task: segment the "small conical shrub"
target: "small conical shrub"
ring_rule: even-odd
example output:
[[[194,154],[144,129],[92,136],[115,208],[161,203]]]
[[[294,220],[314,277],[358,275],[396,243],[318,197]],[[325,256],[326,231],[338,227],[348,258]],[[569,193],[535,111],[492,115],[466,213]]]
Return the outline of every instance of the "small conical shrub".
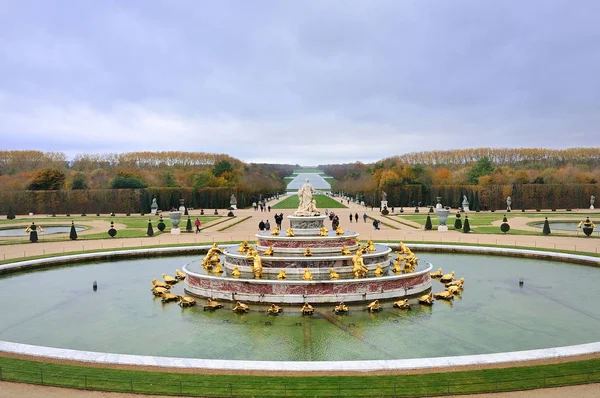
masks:
[[[545,235],[549,235],[551,232],[549,224],[547,217],[546,216],[544,223],[543,230],[543,234]]]
[[[431,219],[429,215],[427,215],[427,217],[425,225],[425,230],[432,230],[432,224]]]
[[[158,222],[157,227],[162,233],[166,227],[166,226],[163,220],[162,216],[160,216],[159,223]]]
[[[462,221],[460,217],[460,213],[457,213],[456,216],[455,223],[454,221],[454,226],[455,230],[459,230],[462,229]]]
[[[190,218],[188,215],[188,219],[186,225],[186,232],[193,232],[192,223]],[[186,207],[186,211],[187,213],[187,209]]]
[[[147,230],[147,236],[152,237],[154,234],[153,227],[151,221],[152,220],[149,220]]]
[[[465,233],[469,233],[471,229],[470,226],[467,214],[465,217],[465,220],[463,226],[463,232]]]
[[[12,205],[9,205],[8,208],[7,215],[7,219],[12,220],[16,218],[15,215]]]
[[[73,240],[77,240],[78,236],[76,229],[74,225],[74,223],[73,221],[71,226],[70,233],[70,239]]]
[[[184,215],[187,216],[189,215],[188,210],[188,209],[186,206],[185,209]]]

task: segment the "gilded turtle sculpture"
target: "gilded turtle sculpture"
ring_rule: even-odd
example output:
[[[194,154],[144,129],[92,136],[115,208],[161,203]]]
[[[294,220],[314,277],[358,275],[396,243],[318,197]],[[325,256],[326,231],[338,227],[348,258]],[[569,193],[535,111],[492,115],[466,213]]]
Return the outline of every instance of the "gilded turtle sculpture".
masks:
[[[435,299],[452,300],[454,299],[454,294],[451,292],[447,290],[444,290],[444,291],[433,294]]]
[[[175,278],[179,280],[184,280],[186,278],[186,274],[181,271],[182,270],[176,269],[175,274]]]
[[[430,294],[424,295],[418,298],[418,302],[421,304],[428,305],[433,305],[434,300],[433,298],[433,294],[432,292],[428,293]]]
[[[378,312],[382,310],[382,306],[380,305],[379,300],[374,300],[374,301],[368,304],[366,308],[369,312],[373,313],[374,312]]]
[[[271,304],[269,308],[268,309],[268,314],[273,315],[277,315],[282,312],[282,308],[281,307],[274,304]]]
[[[196,305],[196,301],[194,298],[190,297],[185,297],[179,296],[179,306],[184,307],[189,307],[194,306]]]
[[[171,302],[178,301],[180,296],[173,294],[167,293],[163,293],[162,296],[162,302],[165,303]]]
[[[393,302],[393,306],[394,308],[405,309],[411,309],[409,302],[408,304],[408,299],[404,299]]]
[[[305,302],[300,311],[301,311],[302,315],[311,315],[315,312],[314,311],[313,307],[309,304]]]
[[[164,281],[168,284],[173,285],[178,283],[178,280],[174,278],[163,273],[162,276]]]
[[[232,310],[237,313],[245,313],[249,312],[249,306],[239,301],[237,301],[236,304]]]
[[[459,286],[462,290],[464,283],[464,277],[461,277],[460,279],[449,282],[445,284],[445,287],[454,286]]]
[[[207,300],[207,304],[203,306],[204,310],[209,310],[213,311],[217,309],[223,308],[223,305],[218,302],[218,301],[208,298]]]
[[[434,272],[430,273],[430,277],[433,278],[441,278],[443,275],[442,268],[438,268],[438,270]]]
[[[454,279],[454,271],[451,272],[453,273],[444,275],[440,278],[440,282],[445,283],[452,282]]]
[[[335,306],[333,310],[335,313],[336,314],[346,314],[349,312],[349,308],[346,306],[344,302],[340,302],[339,304]]]

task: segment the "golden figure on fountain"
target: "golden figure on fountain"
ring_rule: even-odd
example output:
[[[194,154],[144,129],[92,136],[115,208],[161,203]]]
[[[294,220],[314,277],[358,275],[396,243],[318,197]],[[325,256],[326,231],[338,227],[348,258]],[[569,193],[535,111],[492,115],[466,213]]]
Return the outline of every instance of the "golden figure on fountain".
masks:
[[[344,233],[344,232],[339,225],[338,225],[335,231],[336,233],[336,235],[343,235]]]
[[[207,304],[204,306],[204,310],[209,310],[213,311],[217,309],[223,308],[223,305],[221,304],[217,301],[210,298],[207,299]]]
[[[324,226],[323,225],[320,229],[320,233],[319,231],[320,236],[328,236],[328,229]]]
[[[335,313],[336,314],[346,314],[349,312],[349,308],[346,306],[344,302],[340,302],[339,304],[335,306],[333,310]]]
[[[359,250],[352,258],[354,279],[355,278],[362,278],[366,277],[368,270],[364,263],[364,261],[362,255],[362,251]]]
[[[464,277],[462,277],[458,280],[456,280],[446,283],[445,282],[445,287],[456,286],[457,286],[461,289],[463,289],[464,281]]]
[[[282,312],[282,308],[281,307],[274,304],[271,304],[269,308],[268,309],[268,314],[273,315],[277,315]]]
[[[307,247],[304,253],[305,258],[306,257],[309,257],[313,255],[310,248],[308,247]]]
[[[374,312],[378,312],[382,310],[382,308],[378,300],[375,300],[367,305],[366,309],[370,312],[372,313]]]
[[[409,302],[408,304],[408,299],[402,299],[404,300],[399,300],[393,303],[393,307],[395,308],[404,309],[411,309]]]
[[[248,254],[247,253],[246,258],[252,258],[253,262],[251,269],[253,273],[255,278],[258,279],[262,278],[263,274],[262,260],[261,256],[257,253],[253,254]]]
[[[235,312],[240,313],[245,313],[249,312],[249,306],[239,301],[237,301],[236,304],[232,310]]]
[[[341,250],[341,254],[344,255],[350,255],[353,253],[344,245]]]
[[[453,273],[444,275],[440,278],[440,282],[445,283],[452,282],[454,279],[454,271],[451,272]]]
[[[335,272],[334,268],[331,268],[330,273],[329,271],[329,276],[331,280],[335,280],[340,278],[340,275],[336,272]]]
[[[314,311],[313,307],[309,304],[305,302],[301,310],[302,315],[311,315],[315,312]]]
[[[313,280],[313,276],[310,272],[308,268],[306,268],[303,275],[302,279],[305,280]]]
[[[438,270],[434,272],[430,273],[430,277],[433,278],[441,278],[443,275],[442,268],[438,268]]]
[[[278,226],[275,226],[271,233],[272,236],[278,236],[280,232],[280,230]]]
[[[268,246],[270,247],[262,254],[265,256],[272,256],[274,252],[274,250],[272,246]]]
[[[428,293],[430,294],[424,295],[418,298],[418,302],[421,304],[432,306],[434,301],[432,292]]]
[[[281,271],[277,274],[276,278],[279,280],[283,280],[287,278],[287,276],[285,270],[286,269],[281,269]]]
[[[370,252],[375,252],[376,250],[376,249],[372,241],[373,240],[368,240],[367,245],[367,251]]]
[[[380,264],[378,264],[376,270],[374,271],[374,275],[378,277],[380,277],[384,275],[384,270],[383,272],[382,265]]]
[[[238,266],[234,266],[234,267],[231,273],[232,277],[237,278],[239,278],[241,276],[241,272],[239,270]]]
[[[452,292],[447,290],[440,292],[434,294],[435,299],[452,300],[454,299],[454,296]]]
[[[392,270],[395,274],[401,273],[402,271],[401,265],[403,261],[402,257],[399,256],[394,263]]]
[[[293,229],[291,227],[286,230],[286,237],[294,237],[295,235]]]
[[[223,272],[222,266],[221,266],[220,262],[217,261],[212,267],[212,272],[218,275],[221,275]]]
[[[248,243],[247,241],[243,241],[240,245],[237,251],[240,253],[246,253],[248,251],[249,247]]]
[[[183,280],[186,278],[186,274],[181,271],[178,269],[176,269],[175,276],[176,279]]]

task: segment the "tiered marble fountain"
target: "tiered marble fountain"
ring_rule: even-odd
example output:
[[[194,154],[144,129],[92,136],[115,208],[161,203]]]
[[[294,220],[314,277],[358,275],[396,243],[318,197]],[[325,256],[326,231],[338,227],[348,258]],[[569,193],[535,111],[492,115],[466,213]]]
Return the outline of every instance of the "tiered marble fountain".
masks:
[[[356,278],[352,271],[357,251],[362,249],[356,232],[328,231],[325,235],[324,222],[326,216],[320,215],[312,198],[312,188],[308,182],[299,190],[300,204],[294,216],[287,216],[291,227],[286,231],[256,233],[257,243],[250,248],[256,251],[262,266],[262,276],[258,277],[255,268],[256,258],[234,246],[225,247],[220,259],[226,272],[221,275],[207,272],[195,262],[182,267],[186,274],[185,289],[190,295],[223,300],[270,304],[271,303],[284,304],[356,302],[401,298],[419,294],[431,288],[430,272],[432,268],[431,264],[419,265],[414,272],[395,274],[391,272],[392,263],[391,248],[386,245],[373,244],[374,250],[365,252],[361,257],[368,271],[365,278]],[[339,275],[339,279],[330,279],[331,269]],[[286,279],[276,279],[283,269]],[[379,265],[383,276],[374,276]],[[312,280],[304,280],[307,271],[312,276]],[[344,246],[351,254],[341,254]],[[306,257],[307,247],[312,255]]]

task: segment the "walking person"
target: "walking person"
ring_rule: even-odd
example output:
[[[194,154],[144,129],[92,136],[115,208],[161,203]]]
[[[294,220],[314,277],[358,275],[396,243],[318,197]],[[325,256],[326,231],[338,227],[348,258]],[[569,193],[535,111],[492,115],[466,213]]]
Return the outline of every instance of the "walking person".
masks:
[[[358,213],[355,213],[354,217],[355,219],[356,224],[358,221],[358,217],[359,219]]]
[[[366,213],[366,211],[363,215],[364,224],[365,223],[366,223],[368,217]]]
[[[353,217],[351,213],[349,216],[349,220],[351,224],[352,223]]]
[[[259,229],[260,231],[264,231],[265,227],[265,224],[263,220],[262,219],[259,223]]]
[[[268,220],[265,222],[265,227],[266,231],[269,231],[270,229],[270,224]]]
[[[194,224],[196,228],[196,234],[200,232],[201,232],[200,226],[201,228],[201,223],[199,219],[200,218],[196,218],[196,219],[194,223]]]

